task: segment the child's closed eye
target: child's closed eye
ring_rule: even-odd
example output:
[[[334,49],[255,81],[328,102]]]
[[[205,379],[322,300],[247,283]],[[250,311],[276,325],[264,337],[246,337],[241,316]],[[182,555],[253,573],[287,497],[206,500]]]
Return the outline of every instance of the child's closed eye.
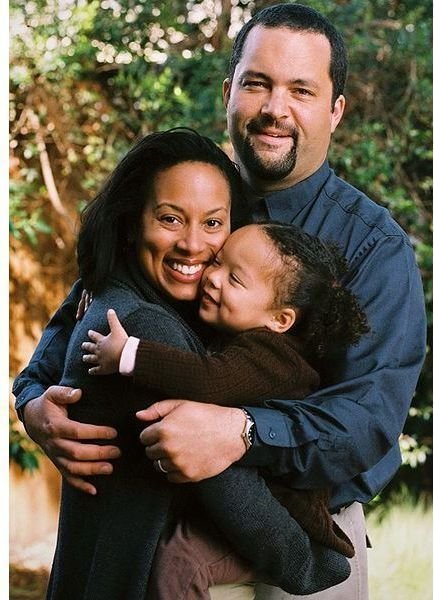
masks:
[[[245,287],[243,282],[242,281],[236,274],[231,272],[229,276],[230,281],[235,284]]]

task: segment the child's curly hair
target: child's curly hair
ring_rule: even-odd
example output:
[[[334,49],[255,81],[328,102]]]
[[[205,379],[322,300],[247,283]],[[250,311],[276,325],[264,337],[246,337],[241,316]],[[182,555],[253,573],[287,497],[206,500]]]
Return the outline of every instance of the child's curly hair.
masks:
[[[342,279],[348,272],[347,262],[336,244],[322,242],[319,238],[312,236],[295,226],[272,221],[259,223],[264,233],[278,251],[282,262],[282,267],[276,275],[277,291],[276,303],[281,306],[287,305],[296,309],[297,317],[295,324],[290,331],[302,340],[308,353],[316,359],[345,350],[349,346],[357,343],[362,335],[369,331],[366,315],[361,309],[355,296],[342,283]]]

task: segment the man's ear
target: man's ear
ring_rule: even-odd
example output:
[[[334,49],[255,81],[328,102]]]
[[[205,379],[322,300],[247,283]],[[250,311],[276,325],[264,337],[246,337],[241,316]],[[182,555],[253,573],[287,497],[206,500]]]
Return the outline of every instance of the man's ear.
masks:
[[[286,307],[276,311],[274,311],[266,327],[272,331],[279,333],[283,333],[289,330],[294,324],[296,320],[296,311],[292,308]]]
[[[343,116],[346,102],[344,96],[340,95],[336,100],[333,108],[331,120],[331,133],[334,133],[341,120]]]
[[[227,78],[223,81],[222,90],[223,102],[226,109],[228,104],[229,100],[231,85],[231,81]]]

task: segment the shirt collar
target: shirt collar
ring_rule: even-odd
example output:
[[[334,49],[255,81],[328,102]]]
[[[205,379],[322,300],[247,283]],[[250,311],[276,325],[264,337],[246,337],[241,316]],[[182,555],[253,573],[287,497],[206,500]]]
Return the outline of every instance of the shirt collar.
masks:
[[[318,170],[306,179],[291,187],[267,195],[264,199],[267,208],[271,218],[277,218],[280,211],[284,210],[287,216],[295,217],[307,204],[316,199],[320,191],[323,187],[330,174],[330,169],[327,159]]]

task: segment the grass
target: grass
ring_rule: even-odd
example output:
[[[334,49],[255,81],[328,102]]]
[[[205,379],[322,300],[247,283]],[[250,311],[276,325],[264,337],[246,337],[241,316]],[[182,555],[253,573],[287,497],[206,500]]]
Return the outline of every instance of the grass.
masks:
[[[432,534],[432,505],[421,502],[415,503],[409,500],[397,504],[393,504],[384,511],[379,507],[369,514],[367,518],[369,537],[373,547],[368,550],[370,600],[432,600],[433,596],[432,561],[433,545]]]

